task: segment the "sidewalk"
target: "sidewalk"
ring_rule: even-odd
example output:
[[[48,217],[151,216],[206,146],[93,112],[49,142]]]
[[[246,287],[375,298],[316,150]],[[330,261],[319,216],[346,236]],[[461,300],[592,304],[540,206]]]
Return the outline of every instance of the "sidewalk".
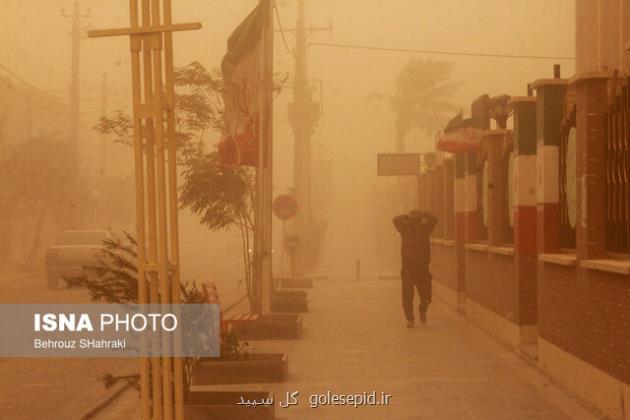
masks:
[[[406,329],[400,305],[400,284],[396,281],[374,280],[358,282],[321,281],[308,293],[312,312],[305,316],[305,336],[302,340],[250,342],[251,351],[268,352],[286,352],[289,356],[290,379],[286,383],[205,387],[204,389],[271,390],[275,393],[277,418],[300,419],[429,419],[442,420],[465,419],[501,419],[530,420],[595,419],[592,415],[548,381],[542,374],[484,334],[474,326],[439,302],[435,302],[430,309],[428,325]],[[309,395],[329,392],[343,394],[370,392],[375,390],[379,398],[382,392],[392,395],[388,406],[328,406],[309,408]],[[299,391],[300,404],[284,409],[277,405],[284,400],[287,391]],[[111,407],[129,416],[130,404],[137,399],[135,392]]]

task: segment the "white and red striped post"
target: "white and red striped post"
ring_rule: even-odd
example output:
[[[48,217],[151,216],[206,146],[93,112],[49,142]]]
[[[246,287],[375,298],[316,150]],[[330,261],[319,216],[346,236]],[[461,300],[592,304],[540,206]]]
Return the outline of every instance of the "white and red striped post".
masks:
[[[557,253],[560,247],[559,242],[560,235],[559,192],[559,166],[561,130],[561,121],[564,115],[564,103],[566,91],[567,80],[561,79],[542,79],[533,83],[532,88],[536,90],[537,123],[536,150],[537,229],[537,247],[539,253]]]

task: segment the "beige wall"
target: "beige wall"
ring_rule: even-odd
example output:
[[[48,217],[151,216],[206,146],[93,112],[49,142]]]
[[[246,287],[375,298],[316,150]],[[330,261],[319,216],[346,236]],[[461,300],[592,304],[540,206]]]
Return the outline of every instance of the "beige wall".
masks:
[[[626,46],[630,40],[628,33],[630,13],[630,0],[576,0],[576,71],[577,75],[607,69],[628,69],[630,62],[630,56],[626,50]]]

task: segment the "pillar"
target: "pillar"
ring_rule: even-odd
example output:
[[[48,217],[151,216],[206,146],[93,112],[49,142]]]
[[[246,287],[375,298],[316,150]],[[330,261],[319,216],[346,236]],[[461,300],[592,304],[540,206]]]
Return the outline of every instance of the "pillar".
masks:
[[[565,79],[543,79],[533,83],[532,88],[536,90],[536,150],[537,230],[537,248],[539,253],[559,253],[559,227],[560,223],[559,204],[559,149],[561,138],[561,122],[564,116],[564,105],[567,83]]]
[[[513,187],[514,201],[514,206],[512,210],[514,215],[514,260],[517,269],[518,289],[518,320],[521,327],[521,341],[525,343],[535,342],[537,332],[536,328],[537,320],[537,232],[536,158],[537,145],[536,141],[537,127],[537,101],[535,97],[514,97],[510,104],[513,110],[514,127],[513,132],[513,158],[514,183]]]
[[[600,73],[580,78],[573,82],[576,88],[577,98],[576,128],[577,132],[577,201],[578,205],[576,231],[576,244],[578,259],[595,259],[604,257],[606,253],[606,187],[606,123],[605,114],[607,110],[607,92],[608,74]]]

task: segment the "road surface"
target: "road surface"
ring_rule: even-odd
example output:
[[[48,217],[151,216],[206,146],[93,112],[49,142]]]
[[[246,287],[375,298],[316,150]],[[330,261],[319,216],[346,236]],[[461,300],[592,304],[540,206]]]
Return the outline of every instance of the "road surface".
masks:
[[[0,419],[30,420],[65,419],[79,418],[81,414],[96,404],[106,393],[102,384],[98,378],[107,373],[129,372],[134,370],[136,362],[128,359],[97,359],[79,358],[73,359],[9,358],[0,358]],[[45,277],[41,274],[26,277],[8,276],[0,278],[0,303],[89,303],[89,295],[85,289],[65,289],[49,290],[46,286]]]

